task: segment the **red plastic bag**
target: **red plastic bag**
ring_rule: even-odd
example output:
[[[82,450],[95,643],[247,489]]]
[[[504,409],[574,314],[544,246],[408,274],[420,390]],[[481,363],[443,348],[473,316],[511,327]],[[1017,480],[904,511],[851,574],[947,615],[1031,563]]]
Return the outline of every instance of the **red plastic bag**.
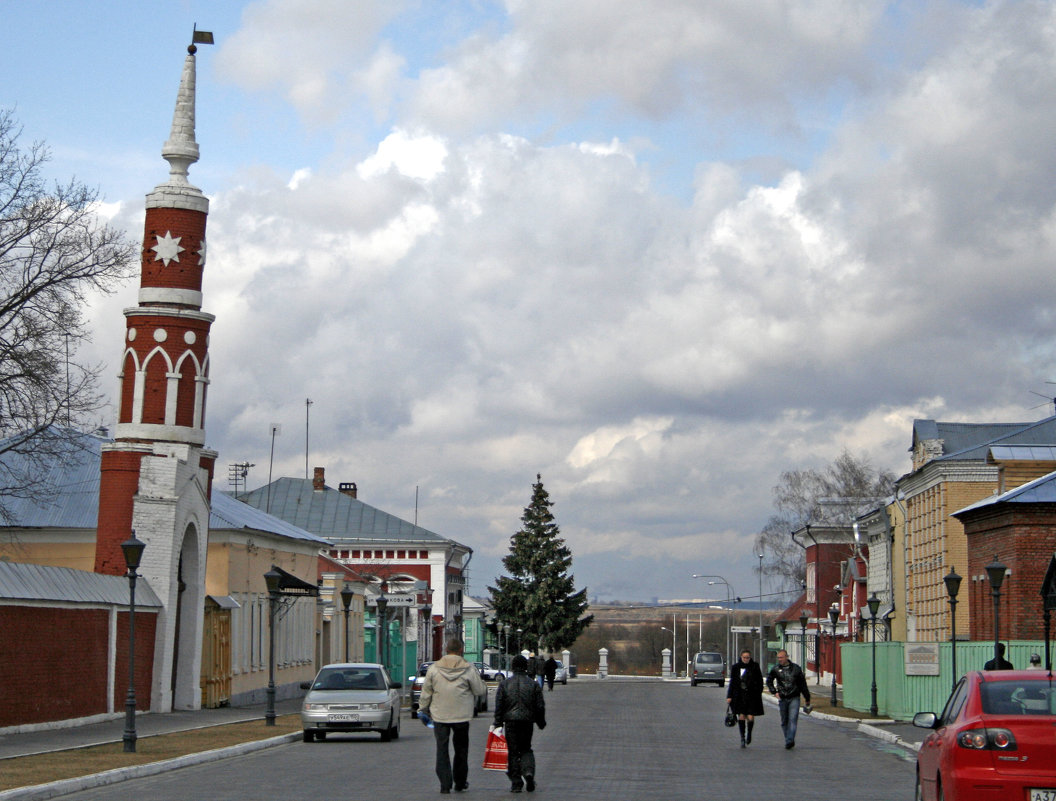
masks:
[[[508,749],[503,729],[501,728],[489,732],[487,740],[483,768],[489,770],[506,771],[508,763]]]

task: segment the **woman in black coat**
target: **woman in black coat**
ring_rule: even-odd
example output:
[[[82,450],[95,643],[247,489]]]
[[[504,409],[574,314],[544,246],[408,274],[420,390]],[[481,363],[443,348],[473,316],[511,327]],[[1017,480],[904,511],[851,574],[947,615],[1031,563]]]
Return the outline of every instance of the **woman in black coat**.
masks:
[[[751,743],[755,717],[764,714],[762,696],[764,681],[759,664],[753,660],[750,649],[743,649],[740,655],[740,661],[732,668],[727,693],[727,703],[737,716],[742,748]]]

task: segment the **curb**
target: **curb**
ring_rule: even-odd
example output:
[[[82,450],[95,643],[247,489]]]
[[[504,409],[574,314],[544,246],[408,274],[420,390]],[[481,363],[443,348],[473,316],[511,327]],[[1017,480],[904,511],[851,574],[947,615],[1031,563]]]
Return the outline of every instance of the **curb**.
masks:
[[[75,792],[113,784],[130,779],[154,775],[179,768],[216,761],[257,751],[299,740],[302,736],[299,731],[271,738],[145,764],[115,769],[99,773],[44,784],[12,789],[0,792],[0,801],[42,801]]]
[[[895,724],[894,720],[890,719],[872,720],[868,722],[852,718],[844,717],[822,712],[804,713],[801,709],[801,717],[821,719],[830,722],[849,727],[854,726],[860,733],[903,748],[915,754],[919,751],[921,743],[906,741],[896,733],[880,728],[885,724]],[[777,701],[764,694],[763,700],[777,707]],[[4,800],[0,795],[0,801]]]

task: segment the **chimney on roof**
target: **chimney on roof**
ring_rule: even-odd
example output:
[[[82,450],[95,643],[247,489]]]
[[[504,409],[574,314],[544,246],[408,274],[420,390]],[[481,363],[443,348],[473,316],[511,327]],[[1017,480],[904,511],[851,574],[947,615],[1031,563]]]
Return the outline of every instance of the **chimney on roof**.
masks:
[[[313,487],[313,491],[323,491],[325,488],[325,467],[314,467]]]
[[[355,482],[343,482],[339,484],[339,492],[355,499],[357,498],[357,486]]]

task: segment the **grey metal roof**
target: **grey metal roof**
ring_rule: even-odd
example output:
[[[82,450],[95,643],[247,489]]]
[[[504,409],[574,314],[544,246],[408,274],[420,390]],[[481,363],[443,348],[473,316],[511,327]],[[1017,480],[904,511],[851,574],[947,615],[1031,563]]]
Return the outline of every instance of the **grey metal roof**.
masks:
[[[1009,446],[1003,445],[991,447],[988,452],[995,461],[1047,461],[1056,462],[1056,445],[1045,445],[1033,446],[1029,445],[1019,446]]]
[[[126,577],[100,574],[70,568],[0,561],[0,598],[7,599],[70,602],[71,603],[129,605],[129,582]],[[136,606],[160,608],[162,605],[145,578],[140,578],[136,585]]]
[[[231,529],[235,530],[248,529],[272,533],[289,538],[316,542],[319,546],[331,545],[329,541],[319,537],[274,515],[270,515],[225,493],[213,491],[211,501],[210,530]]]
[[[312,479],[279,478],[270,484],[239,496],[241,501],[261,509],[268,508],[270,487],[270,513],[337,544],[351,541],[364,542],[416,542],[437,544],[453,542],[433,532],[378,509],[348,495],[328,487],[320,491],[314,491]]]
[[[973,510],[1002,503],[1017,504],[1056,503],[1056,472],[1052,472],[1004,493],[988,497],[953,513],[954,516]]]
[[[990,448],[996,445],[1056,445],[1056,416],[1051,416],[1040,421],[1029,423],[959,423],[937,422],[933,420],[915,420],[913,430],[913,444],[926,439],[941,439],[943,443],[943,455],[937,459],[952,460],[985,460]]]
[[[45,468],[40,479],[50,487],[46,502],[16,498],[5,501],[11,514],[11,528],[78,528],[94,530],[97,526],[102,445],[113,441],[93,434],[79,434],[77,449],[65,459],[56,459]],[[213,492],[209,525],[211,530],[246,529],[265,532],[292,539],[310,541],[323,546],[331,544],[303,529],[221,493]],[[0,459],[15,462],[24,459],[19,453],[7,452]]]

